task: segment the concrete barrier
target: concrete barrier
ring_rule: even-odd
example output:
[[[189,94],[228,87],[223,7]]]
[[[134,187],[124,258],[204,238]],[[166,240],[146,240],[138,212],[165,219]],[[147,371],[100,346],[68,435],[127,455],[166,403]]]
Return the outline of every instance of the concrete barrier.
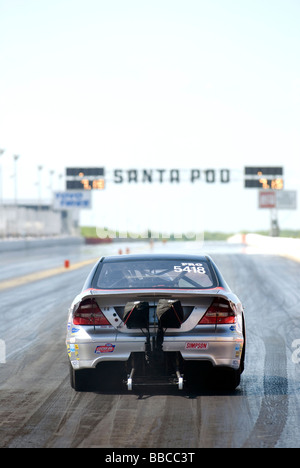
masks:
[[[69,245],[84,245],[84,238],[73,236],[75,237],[70,237],[60,237],[50,238],[28,239],[20,239],[0,240],[0,252],[23,250],[49,247]]]
[[[274,237],[266,236],[253,233],[247,234],[237,234],[228,239],[228,243],[240,243],[252,247],[256,248],[262,252],[267,254],[274,255],[278,255],[293,259],[293,260],[300,261],[300,239],[296,238]]]

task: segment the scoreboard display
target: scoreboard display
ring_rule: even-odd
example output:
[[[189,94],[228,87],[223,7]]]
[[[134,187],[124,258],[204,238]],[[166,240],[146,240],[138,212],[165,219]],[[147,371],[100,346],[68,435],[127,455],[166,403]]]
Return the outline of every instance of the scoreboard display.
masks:
[[[283,188],[283,178],[269,179],[262,177],[258,178],[260,179],[246,179],[245,182],[245,188],[254,188],[265,189],[282,190]]]
[[[105,187],[105,181],[104,179],[105,171],[103,167],[93,167],[95,168],[87,167],[77,167],[73,168],[66,168],[66,190],[103,190]]]
[[[104,176],[104,168],[94,167],[96,168],[87,167],[89,168],[76,167],[78,168],[66,168],[66,177],[78,177],[76,176],[83,177],[81,176],[90,177],[95,177]]]
[[[277,190],[282,190],[284,186],[283,179],[283,167],[264,167],[254,166],[252,167],[245,167],[244,172],[245,177],[244,182],[244,188],[268,189]]]
[[[66,183],[66,189],[69,190],[103,190],[105,187],[105,183],[104,179],[91,179],[93,180],[87,179],[84,179],[80,180],[67,180]]]

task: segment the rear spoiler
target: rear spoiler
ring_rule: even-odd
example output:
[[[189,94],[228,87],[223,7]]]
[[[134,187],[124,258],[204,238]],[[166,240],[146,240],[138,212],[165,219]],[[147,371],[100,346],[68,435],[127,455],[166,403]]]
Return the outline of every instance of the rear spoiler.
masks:
[[[240,302],[235,294],[234,294],[228,289],[221,287],[217,287],[215,288],[199,290],[183,289],[149,289],[121,290],[87,289],[80,293],[74,300],[72,306],[77,304],[84,299],[93,297],[102,303],[105,301],[109,305],[111,306],[129,302],[140,301],[147,301],[152,300],[157,301],[161,299],[176,300],[187,302],[196,301],[204,297],[221,297],[237,305]]]
[[[128,329],[147,329],[149,324],[148,320],[149,314],[147,311],[150,302],[155,302],[157,315],[162,328],[166,328],[170,330],[180,329],[181,332],[186,332],[192,330],[197,324],[204,314],[214,298],[222,298],[230,302],[233,310],[238,314],[242,310],[242,306],[238,298],[229,290],[219,287],[215,288],[202,290],[180,290],[182,289],[170,290],[163,289],[157,290],[150,289],[136,290],[107,290],[89,289],[84,291],[76,297],[71,307],[74,310],[79,303],[84,300],[93,298],[113,325],[114,318],[112,318],[116,307],[124,306],[122,316],[119,316],[120,322],[114,325],[121,333],[128,333]],[[180,306],[195,306],[195,312],[182,322]],[[163,307],[168,303],[172,307]],[[159,303],[162,307],[158,308]]]

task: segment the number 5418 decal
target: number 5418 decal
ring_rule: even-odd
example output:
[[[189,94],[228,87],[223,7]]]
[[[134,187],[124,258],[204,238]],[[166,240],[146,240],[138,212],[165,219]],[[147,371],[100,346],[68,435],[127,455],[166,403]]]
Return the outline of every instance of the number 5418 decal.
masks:
[[[199,263],[182,263],[181,265],[175,266],[174,267],[174,271],[179,272],[197,273],[201,274],[205,274],[206,272],[205,268],[204,268],[203,264]]]

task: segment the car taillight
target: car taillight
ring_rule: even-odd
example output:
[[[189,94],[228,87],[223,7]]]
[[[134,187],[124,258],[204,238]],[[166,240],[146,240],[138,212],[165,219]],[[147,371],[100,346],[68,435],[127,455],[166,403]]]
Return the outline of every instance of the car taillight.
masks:
[[[207,324],[211,324],[215,325],[220,324],[231,324],[236,322],[236,317],[233,310],[231,308],[229,302],[224,299],[215,299],[202,318],[199,322],[198,325]]]
[[[110,325],[110,322],[106,318],[97,304],[94,299],[86,299],[81,302],[78,308],[75,312],[73,317],[73,321],[74,325]]]

